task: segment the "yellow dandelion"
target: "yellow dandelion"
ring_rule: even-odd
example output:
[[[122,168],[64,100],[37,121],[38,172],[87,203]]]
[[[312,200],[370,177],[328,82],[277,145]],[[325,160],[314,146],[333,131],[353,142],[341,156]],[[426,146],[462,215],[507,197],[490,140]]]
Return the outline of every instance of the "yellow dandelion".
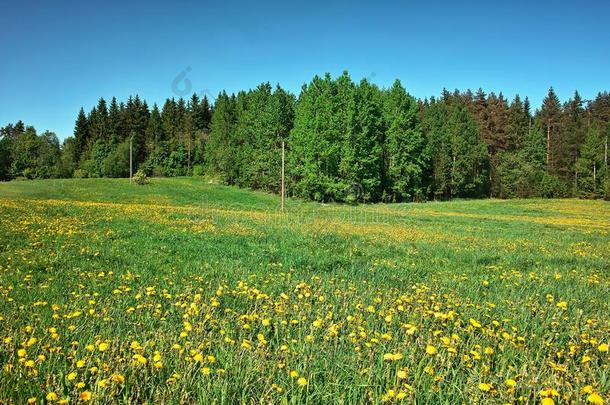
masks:
[[[604,401],[602,397],[598,394],[594,392],[587,397],[587,401],[592,404],[597,405],[603,405],[604,403]]]
[[[304,377],[300,377],[297,381],[298,385],[302,387],[303,387],[307,386],[308,382]]]
[[[487,392],[491,391],[492,387],[490,384],[486,383],[479,383],[479,385],[478,386],[481,391]]]
[[[428,355],[435,355],[437,352],[437,348],[432,345],[427,345],[425,350]]]

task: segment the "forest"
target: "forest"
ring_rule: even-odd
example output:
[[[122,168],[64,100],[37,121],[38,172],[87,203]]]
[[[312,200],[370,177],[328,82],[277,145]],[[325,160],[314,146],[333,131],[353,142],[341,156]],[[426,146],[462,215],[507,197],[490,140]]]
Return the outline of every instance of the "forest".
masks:
[[[594,100],[584,100],[576,90],[569,100],[561,102],[552,87],[538,110],[532,111],[528,97],[507,100],[502,93],[444,90],[440,96],[419,100],[410,95],[398,79],[390,88],[381,88],[365,79],[356,82],[345,72],[334,79],[330,74],[314,77],[296,96],[280,87],[264,83],[253,89],[232,94],[222,91],[214,101],[196,94],[187,99],[168,98],[161,107],[149,104],[137,95],[120,102],[114,96],[109,103],[103,98],[88,112],[81,108],[75,121],[74,134],[61,142],[53,132],[38,133],[35,128],[20,121],[0,128],[0,180],[19,179],[129,177],[129,144],[133,145],[134,168],[150,176],[209,176],[229,185],[275,192],[280,190],[281,143],[286,144],[286,183],[288,195],[322,202],[407,202],[458,198],[573,197],[610,199],[610,174],[608,170],[608,137],[610,133],[610,93],[601,91]]]

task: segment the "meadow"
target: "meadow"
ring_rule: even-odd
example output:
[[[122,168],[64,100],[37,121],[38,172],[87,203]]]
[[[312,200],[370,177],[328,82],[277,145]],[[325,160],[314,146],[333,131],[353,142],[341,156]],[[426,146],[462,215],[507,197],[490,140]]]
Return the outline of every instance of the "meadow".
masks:
[[[278,196],[217,185],[195,178],[154,179],[146,186],[130,185],[126,179],[47,180],[0,183],[0,404],[49,403],[296,403],[319,404],[342,403],[583,403],[610,403],[610,203],[601,201],[567,200],[489,200],[348,206],[288,200],[285,212],[280,212]]]

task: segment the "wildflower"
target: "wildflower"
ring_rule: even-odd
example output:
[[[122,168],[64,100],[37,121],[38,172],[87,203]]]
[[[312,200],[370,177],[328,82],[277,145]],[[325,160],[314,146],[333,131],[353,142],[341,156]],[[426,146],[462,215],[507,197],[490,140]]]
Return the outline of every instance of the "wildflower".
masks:
[[[487,392],[491,391],[492,386],[490,384],[486,383],[479,383],[479,385],[478,386],[481,391]]]
[[[383,359],[386,361],[395,361],[399,360],[403,358],[403,355],[400,353],[386,353],[385,355],[384,353]]]
[[[476,328],[480,328],[482,326],[477,320],[470,318],[469,322],[472,326]]]
[[[208,367],[203,367],[201,370],[202,374],[205,376],[207,376],[211,374],[211,369]]]
[[[506,385],[510,387],[515,387],[516,385],[516,381],[512,379],[507,379],[505,382]]]
[[[297,384],[302,387],[303,387],[307,386],[308,382],[304,377],[300,377],[297,381]]]
[[[89,401],[92,397],[92,393],[89,391],[85,391],[81,392],[79,397],[81,401]]]
[[[118,374],[113,374],[111,377],[111,379],[112,381],[120,384],[124,383],[125,379],[122,375]]]
[[[293,370],[289,372],[289,376],[292,378],[297,378],[299,374],[298,373],[297,371]]]
[[[587,397],[587,401],[592,404],[597,405],[603,405],[604,401],[602,397],[598,394],[594,392]]]
[[[103,352],[107,350],[108,348],[108,344],[104,342],[103,342],[98,345],[98,350],[101,352]]]
[[[406,379],[407,377],[407,372],[404,370],[399,370],[397,373],[397,378],[400,379]]]
[[[540,403],[542,405],[554,405],[555,403],[553,399],[549,397],[546,397],[542,399]]]
[[[67,379],[68,381],[72,381],[77,377],[77,373],[76,372],[72,372],[67,375]]]
[[[19,349],[17,353],[18,355],[18,357],[22,358],[26,357],[27,353],[28,352],[24,349]]]
[[[103,379],[98,381],[97,385],[102,388],[106,388],[109,384],[108,380],[107,379]]]
[[[557,308],[561,309],[562,310],[566,310],[567,308],[567,302],[565,301],[561,301],[556,304]]]
[[[56,393],[51,391],[52,392],[47,393],[46,398],[46,400],[50,402],[59,400],[58,399],[58,397]]]
[[[598,346],[598,351],[603,353],[608,352],[609,347],[608,344],[604,343],[603,343]]]
[[[431,345],[427,345],[426,348],[426,353],[429,355],[435,355],[437,352],[437,348]]]

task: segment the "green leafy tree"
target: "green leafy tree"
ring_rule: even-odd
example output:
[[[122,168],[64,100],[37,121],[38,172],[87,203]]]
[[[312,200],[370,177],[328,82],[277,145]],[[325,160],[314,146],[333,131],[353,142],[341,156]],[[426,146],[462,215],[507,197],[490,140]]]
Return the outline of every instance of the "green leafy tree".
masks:
[[[386,160],[385,165],[387,173],[390,200],[397,201],[407,201],[417,198],[423,198],[424,193],[424,175],[429,159],[425,151],[425,140],[422,133],[419,115],[419,108],[415,99],[406,92],[399,80],[396,80],[390,90],[384,93],[383,116],[385,131],[384,143]]]

